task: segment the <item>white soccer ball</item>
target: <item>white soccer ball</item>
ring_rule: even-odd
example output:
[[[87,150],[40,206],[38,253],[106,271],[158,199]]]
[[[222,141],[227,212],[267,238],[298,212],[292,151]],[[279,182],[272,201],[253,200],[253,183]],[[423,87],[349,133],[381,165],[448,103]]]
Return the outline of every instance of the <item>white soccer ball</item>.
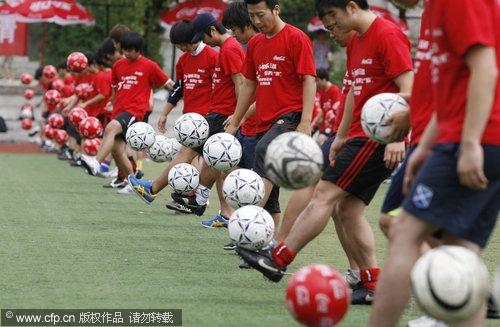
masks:
[[[220,171],[226,171],[237,165],[241,159],[242,155],[242,148],[240,143],[233,135],[226,133],[219,133],[211,136],[205,143],[203,149],[203,158],[208,165]]]
[[[261,207],[250,205],[241,208],[235,211],[231,217],[228,224],[228,230],[230,238],[237,246],[255,251],[263,248],[273,239],[274,231],[274,222],[270,214]]]
[[[173,148],[172,143],[170,139],[162,135],[156,135],[154,144],[148,149],[149,155],[151,160],[155,162],[160,163],[172,160],[172,153]]]
[[[182,144],[180,144],[178,140],[174,138],[170,138],[170,140],[172,144],[172,153],[171,157],[174,158],[180,150],[182,146]]]
[[[447,322],[458,322],[466,320],[476,313],[486,302],[489,292],[488,271],[480,256],[463,247],[455,246],[441,246],[425,253],[415,264],[411,273],[412,289],[417,302],[422,309],[429,315],[439,320]]]
[[[202,145],[207,139],[209,135],[209,127],[208,123],[204,117],[199,114],[195,113],[188,113],[179,117],[176,121],[174,125],[174,130],[175,138],[183,145],[190,148],[196,148]]]
[[[374,96],[367,101],[362,108],[361,119],[362,128],[366,135],[373,140],[382,144],[386,144],[396,141],[386,136],[390,130],[391,126],[384,121],[394,113],[400,111],[409,111],[409,104],[400,95],[393,93],[383,93]]]
[[[155,133],[154,128],[150,125],[146,123],[142,122],[137,122],[128,127],[126,134],[126,140],[129,146],[133,149],[137,151],[142,151],[150,148],[154,144],[155,140]]]
[[[237,209],[244,206],[251,205],[258,205],[264,196],[265,190],[263,180],[258,174],[251,170],[245,169],[237,169],[229,174],[224,181],[223,186],[223,196],[226,201],[232,208]]]
[[[181,163],[176,165],[172,167],[168,175],[168,183],[173,189],[176,193],[184,194],[189,193],[193,191],[198,187],[199,183],[199,173],[197,169],[193,166],[185,163]]]
[[[265,158],[265,169],[268,177],[274,184],[285,188],[294,189],[301,189],[315,184],[321,177],[323,170],[323,154],[318,144],[310,137],[302,133],[296,132],[288,132],[279,136],[270,143],[267,150]]]

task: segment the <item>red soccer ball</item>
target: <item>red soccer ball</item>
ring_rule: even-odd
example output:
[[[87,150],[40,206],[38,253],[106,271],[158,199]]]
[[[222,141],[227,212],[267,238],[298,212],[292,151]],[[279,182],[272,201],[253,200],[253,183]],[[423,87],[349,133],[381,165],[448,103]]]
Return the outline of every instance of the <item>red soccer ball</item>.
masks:
[[[46,65],[48,66],[44,66],[43,71],[43,76],[49,79],[52,79],[56,77],[57,75],[57,70],[54,66],[50,65]]]
[[[54,133],[54,137],[53,137],[57,144],[61,145],[65,144],[68,140],[69,137],[67,132],[64,130],[60,129],[56,129]]]
[[[93,91],[93,89],[92,85],[85,83],[81,84],[79,84],[75,87],[74,91],[77,96],[81,99],[85,100],[88,99]]]
[[[53,128],[48,124],[44,126],[43,133],[45,136],[45,137],[49,139],[53,139],[56,129]]]
[[[58,104],[62,98],[61,94],[59,91],[55,90],[52,89],[47,91],[44,96],[44,99],[48,106],[49,105],[54,106]]]
[[[62,128],[64,125],[64,120],[63,116],[57,113],[54,113],[49,116],[48,122],[50,126],[56,129]]]
[[[30,130],[32,127],[32,120],[29,118],[24,118],[22,121],[21,125],[24,130]]]
[[[35,93],[33,89],[26,89],[24,92],[24,98],[27,100],[31,100],[35,95]]]
[[[96,138],[94,139],[85,139],[87,140],[83,141],[82,146],[85,153],[86,154],[90,156],[95,156],[97,153],[99,149],[101,142],[101,140]]]
[[[51,82],[51,86],[53,90],[54,89],[60,92],[64,91],[63,90],[66,85],[62,79],[57,78]]]
[[[76,127],[79,127],[79,125],[81,122],[83,120],[88,117],[88,115],[86,111],[82,108],[76,107],[75,108],[71,110],[68,116],[69,121]]]
[[[75,72],[80,72],[84,70],[87,66],[88,62],[87,58],[83,53],[79,52],[72,52],[67,58],[67,67],[70,71]]]
[[[80,134],[87,138],[92,139],[98,137],[102,134],[103,130],[101,122],[98,119],[94,117],[88,117],[80,122],[79,126],[79,130]]]
[[[32,75],[28,73],[25,73],[21,75],[20,79],[23,84],[28,85],[32,82],[33,78],[33,76]]]
[[[299,322],[307,326],[333,326],[339,323],[347,312],[350,302],[350,292],[344,277],[328,265],[314,264],[302,268],[297,271],[292,279],[288,284],[286,290],[286,298],[288,310],[294,317]]]

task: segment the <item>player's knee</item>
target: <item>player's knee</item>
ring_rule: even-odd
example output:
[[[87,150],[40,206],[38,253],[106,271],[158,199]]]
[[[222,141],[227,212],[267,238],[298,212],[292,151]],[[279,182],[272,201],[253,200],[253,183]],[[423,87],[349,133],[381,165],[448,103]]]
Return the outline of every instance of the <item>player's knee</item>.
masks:
[[[112,120],[106,127],[104,131],[104,134],[105,136],[110,135],[114,136],[122,132],[122,128],[119,122],[115,120]]]
[[[382,212],[379,218],[379,227],[381,230],[385,235],[387,237],[389,236],[389,232],[391,224],[393,218],[390,215],[383,213]]]
[[[312,201],[318,204],[324,204],[333,205],[339,198],[340,193],[336,191],[338,188],[333,183],[326,181],[320,181],[315,188],[311,202]]]

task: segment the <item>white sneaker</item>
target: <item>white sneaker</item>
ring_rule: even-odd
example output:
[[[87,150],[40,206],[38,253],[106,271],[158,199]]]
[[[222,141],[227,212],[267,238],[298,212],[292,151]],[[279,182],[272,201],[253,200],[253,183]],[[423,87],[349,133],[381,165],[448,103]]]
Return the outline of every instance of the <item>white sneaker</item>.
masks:
[[[449,326],[442,322],[425,315],[417,319],[409,321],[407,325],[409,327],[445,327]]]
[[[82,167],[86,170],[89,175],[95,176],[99,176],[100,172],[100,164],[95,157],[82,154],[80,159],[82,163]]]
[[[119,194],[131,194],[135,193],[133,189],[129,183],[127,183],[127,185],[121,189],[116,192]]]
[[[349,268],[344,274],[344,276],[350,288],[353,288],[361,282],[360,275],[359,271],[355,270]]]

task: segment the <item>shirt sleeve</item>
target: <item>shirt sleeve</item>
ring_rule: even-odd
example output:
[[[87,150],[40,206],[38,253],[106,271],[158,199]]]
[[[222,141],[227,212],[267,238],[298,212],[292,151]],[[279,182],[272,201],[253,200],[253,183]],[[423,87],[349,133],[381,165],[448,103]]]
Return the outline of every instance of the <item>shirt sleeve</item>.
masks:
[[[232,75],[241,73],[244,60],[244,54],[242,50],[235,47],[232,47],[223,52],[224,55],[220,57],[222,67],[226,75]]]
[[[153,88],[159,88],[165,85],[170,79],[166,73],[161,69],[157,63],[153,62],[151,62],[151,70],[149,76],[149,81]]]
[[[113,65],[112,72],[111,84],[113,88],[117,87],[119,82],[117,74],[117,69],[116,65]]]
[[[311,40],[305,35],[299,35],[293,38],[290,47],[291,52],[293,57],[293,61],[296,68],[296,72],[301,75],[307,75],[316,76],[316,67],[313,52]]]
[[[443,8],[441,12],[444,16],[444,31],[452,49],[460,56],[464,56],[473,45],[495,46],[495,33],[493,25],[492,8],[488,6],[486,0],[479,0],[475,1],[465,0],[458,0],[454,1],[442,1]]]
[[[380,39],[379,48],[380,53],[379,54],[381,61],[384,67],[384,71],[389,78],[394,78],[405,72],[412,70],[413,67],[410,49],[410,43],[405,34],[398,30],[395,30],[388,33],[385,33],[383,38]]]
[[[111,81],[109,77],[104,74],[106,73],[104,73],[96,79],[95,86],[96,84],[96,91],[100,94],[104,95],[105,97],[109,97],[111,94]]]
[[[176,77],[175,75],[176,80],[183,80],[183,74],[184,76],[182,64],[183,62],[182,57],[181,57],[176,65]]]

